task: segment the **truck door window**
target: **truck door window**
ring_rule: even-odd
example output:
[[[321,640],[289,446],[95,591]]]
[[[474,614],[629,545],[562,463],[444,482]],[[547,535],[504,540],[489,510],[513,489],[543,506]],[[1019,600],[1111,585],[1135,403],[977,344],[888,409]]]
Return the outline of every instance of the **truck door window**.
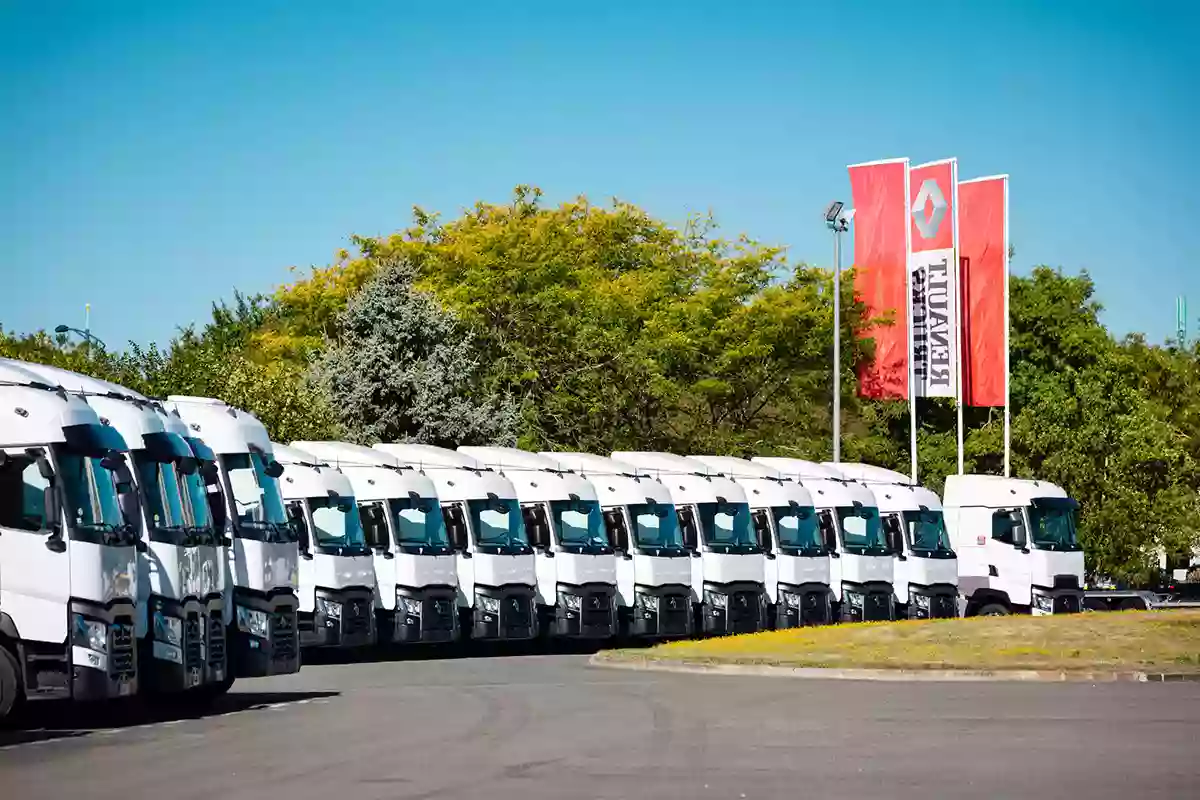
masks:
[[[1025,546],[1026,538],[1022,509],[1001,509],[994,512],[992,516],[992,538],[997,541],[1016,546]]]
[[[466,551],[468,547],[465,511],[459,503],[453,503],[442,508],[443,517],[446,529],[453,547],[457,550]]]
[[[604,511],[604,517],[605,525],[609,533],[614,549],[624,552],[629,552],[629,532],[625,522],[624,515],[620,508],[611,508]]]
[[[823,510],[818,513],[819,528],[827,551],[832,552],[837,551],[838,545],[836,523],[835,525],[833,514],[830,510]]]
[[[692,507],[686,506],[677,508],[677,515],[680,529],[682,533],[685,547],[694,550],[698,548],[697,525]]]
[[[385,550],[389,548],[389,539],[384,518],[382,502],[372,502],[360,504],[358,511],[361,525],[367,545],[376,550]]]
[[[752,519],[757,541],[764,553],[772,553],[772,540],[770,522],[770,514],[764,509],[756,509],[752,515]]]
[[[0,527],[34,532],[46,529],[45,508],[45,491],[50,484],[40,473],[37,463],[23,455],[8,454],[6,459],[0,467]]]
[[[535,547],[551,547],[549,527],[545,506],[541,503],[531,503],[521,505],[522,517],[531,545]]]

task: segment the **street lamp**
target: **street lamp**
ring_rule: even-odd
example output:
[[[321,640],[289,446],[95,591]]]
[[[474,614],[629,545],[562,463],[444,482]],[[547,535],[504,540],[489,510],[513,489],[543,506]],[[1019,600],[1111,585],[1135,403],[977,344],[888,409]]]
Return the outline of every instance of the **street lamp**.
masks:
[[[840,463],[840,412],[841,408],[840,395],[840,256],[841,234],[847,231],[854,215],[854,209],[846,209],[842,201],[833,201],[825,210],[825,221],[828,228],[834,233],[834,286],[833,309],[834,348],[833,359],[833,463]]]
[[[106,351],[106,346],[102,340],[92,334],[87,330],[83,330],[69,326],[60,324],[54,329],[57,334],[75,333],[81,336],[89,347],[88,352],[90,356],[90,347],[93,343],[101,349]]]

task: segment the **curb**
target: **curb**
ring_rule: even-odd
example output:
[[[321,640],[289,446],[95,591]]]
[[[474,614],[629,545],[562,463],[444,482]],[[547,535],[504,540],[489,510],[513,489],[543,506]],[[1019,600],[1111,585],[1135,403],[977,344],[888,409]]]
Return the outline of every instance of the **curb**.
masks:
[[[1184,673],[1154,673],[1131,671],[1074,672],[1046,670],[992,670],[932,669],[927,670],[844,668],[792,667],[764,665],[717,664],[682,661],[667,662],[648,659],[620,660],[609,658],[598,652],[589,659],[589,666],[600,668],[692,674],[710,674],[831,680],[958,682],[1000,681],[1021,682],[1084,682],[1097,683],[1128,682],[1147,683],[1200,681],[1200,674]]]

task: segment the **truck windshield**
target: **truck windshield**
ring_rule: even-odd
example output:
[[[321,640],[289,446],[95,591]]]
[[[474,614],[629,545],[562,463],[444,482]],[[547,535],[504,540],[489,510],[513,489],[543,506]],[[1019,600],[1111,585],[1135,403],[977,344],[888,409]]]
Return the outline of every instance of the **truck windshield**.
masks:
[[[182,545],[185,532],[185,522],[178,474],[174,463],[156,460],[143,450],[133,452],[133,458],[150,526],[150,539]]]
[[[802,506],[784,506],[770,508],[777,529],[778,547],[783,551],[794,552],[805,555],[821,555],[824,550],[818,526],[818,519],[814,508]]]
[[[320,496],[307,499],[312,519],[314,545],[324,551],[336,551],[338,555],[366,554],[368,551],[356,504],[353,497],[342,497]]]
[[[696,504],[700,515],[705,544],[716,552],[747,554],[760,552],[760,547],[756,539],[752,524],[748,503],[725,503],[715,502]]]
[[[532,549],[529,545],[520,508],[516,500],[504,499],[472,499],[467,501],[472,523],[476,534],[477,545],[484,552],[505,555],[521,555],[531,553]]]
[[[287,521],[277,481],[266,474],[264,462],[258,453],[240,453],[220,456],[227,471],[237,523],[236,528],[239,535],[248,538],[279,542],[289,542],[295,538]]]
[[[599,554],[611,551],[601,509],[598,501],[552,500],[550,504],[552,514],[560,545],[568,552]]]
[[[854,506],[850,507],[838,507],[836,511],[841,530],[843,547],[847,553],[857,555],[887,556],[891,554],[882,527],[878,509],[872,506]]]
[[[685,550],[674,506],[666,503],[651,504],[633,504],[629,506],[629,513],[634,522],[635,545],[640,548],[649,550],[680,551]]]
[[[83,534],[82,538],[92,538],[98,535],[103,544],[119,545],[131,543],[137,535],[136,530],[126,530],[126,523],[131,527],[135,521],[124,521],[118,502],[116,483],[113,472],[102,465],[101,458],[60,449],[57,455],[58,468],[57,473],[62,482],[65,496],[65,515],[72,532]]]
[[[1029,510],[1033,546],[1038,549],[1062,551],[1077,551],[1081,549],[1077,539],[1076,526],[1077,502],[1066,498],[1036,498]]]
[[[405,498],[392,499],[388,502],[398,548],[411,547],[433,548],[437,551],[448,553],[452,552],[444,522],[443,515],[436,499],[432,498]]]
[[[915,553],[926,556],[941,556],[950,557],[954,555],[945,525],[943,512],[939,510],[908,510],[901,512],[910,549]]]
[[[196,532],[211,532],[212,524],[208,506],[207,491],[203,476],[197,470],[182,476],[185,524],[192,530]]]

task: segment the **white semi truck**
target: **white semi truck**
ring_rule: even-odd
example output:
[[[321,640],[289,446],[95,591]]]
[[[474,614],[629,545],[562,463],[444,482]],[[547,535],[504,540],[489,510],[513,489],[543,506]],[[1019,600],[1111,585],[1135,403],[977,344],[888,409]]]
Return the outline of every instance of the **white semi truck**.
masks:
[[[615,552],[619,635],[652,638],[684,637],[693,633],[691,552],[684,545],[674,504],[668,489],[640,468],[605,457],[588,453],[542,452],[562,469],[572,470],[590,482],[596,490],[610,540]]]
[[[270,439],[263,424],[251,414],[216,399],[187,396],[169,396],[164,404],[169,412],[176,412],[194,435],[208,446],[215,454],[223,504],[209,503],[214,525],[230,543],[222,549],[225,589],[226,646],[230,669],[220,688],[228,688],[235,677],[252,677],[294,673],[301,667],[297,619],[298,548],[296,538],[285,513],[278,482],[283,467],[273,458]]]
[[[825,463],[846,478],[861,483],[873,492],[881,518],[883,530],[895,555],[894,582],[897,616],[903,618],[946,618],[958,616],[958,561],[947,532],[941,500],[927,487],[912,485],[907,475],[873,465],[854,463]]]
[[[650,473],[667,488],[675,505],[684,543],[692,552],[692,598],[698,621],[694,629],[707,634],[755,633],[768,627],[764,556],[756,539],[745,494],[737,483],[699,461],[670,453],[621,451],[612,453],[612,459],[631,464]]]
[[[100,700],[133,695],[138,689],[136,619],[138,521],[141,511],[123,438],[82,399],[13,364],[0,364],[0,719],[7,715],[19,701],[45,699]]]
[[[298,581],[298,622],[301,646],[311,648],[360,648],[375,644],[375,580],[373,556],[365,540],[352,485],[345,475],[316,456],[295,447],[272,443],[272,453],[285,470],[279,483],[287,515],[296,535],[300,558]]]
[[[945,480],[944,509],[947,530],[958,557],[959,587],[965,616],[1028,613],[1039,615],[1080,612],[1083,604],[1084,555],[1076,535],[1077,504],[1060,486],[1044,481],[981,475],[951,475]]]
[[[820,531],[816,512],[811,495],[800,483],[765,465],[734,457],[722,456],[691,456],[737,481],[746,493],[756,534],[765,556],[765,581],[773,628],[782,629],[806,625],[827,624],[833,620],[830,583],[831,559]]]
[[[353,487],[366,540],[373,553],[376,585],[376,636],[381,643],[449,642],[458,638],[456,553],[448,537],[435,486],[429,477],[381,450],[340,442],[297,441],[291,444],[342,470]]]
[[[549,636],[590,639],[608,639],[617,634],[616,562],[595,488],[584,478],[543,455],[513,448],[464,446],[457,449],[496,471],[515,485],[527,534],[534,549],[540,631]]]
[[[139,492],[142,514],[137,522],[140,539],[149,545],[138,553],[138,611],[135,628],[139,644],[139,690],[148,693],[170,693],[202,688],[211,672],[222,672],[221,663],[210,670],[208,654],[222,656],[223,647],[207,648],[209,601],[217,586],[215,578],[219,565],[215,551],[201,548],[202,538],[195,535],[185,511],[183,477],[198,468],[190,447],[181,436],[168,430],[169,418],[161,405],[131,390],[109,382],[49,366],[29,364],[26,368],[84,398],[104,422],[116,429],[130,448],[134,482]],[[220,603],[214,610],[221,613]]]
[[[771,467],[801,483],[810,493],[817,512],[818,525],[831,558],[830,584],[833,596],[833,616],[843,621],[875,621],[895,619],[894,584],[894,554],[884,532],[872,492],[861,484],[847,480],[837,472],[821,464],[801,459],[781,457],[756,457],[751,461]]]
[[[374,447],[425,473],[434,481],[451,543],[457,552],[457,597],[462,635],[477,640],[530,640],[538,635],[536,605],[536,574],[534,553],[528,539],[514,484],[476,460],[455,450],[420,444],[378,444]]]

